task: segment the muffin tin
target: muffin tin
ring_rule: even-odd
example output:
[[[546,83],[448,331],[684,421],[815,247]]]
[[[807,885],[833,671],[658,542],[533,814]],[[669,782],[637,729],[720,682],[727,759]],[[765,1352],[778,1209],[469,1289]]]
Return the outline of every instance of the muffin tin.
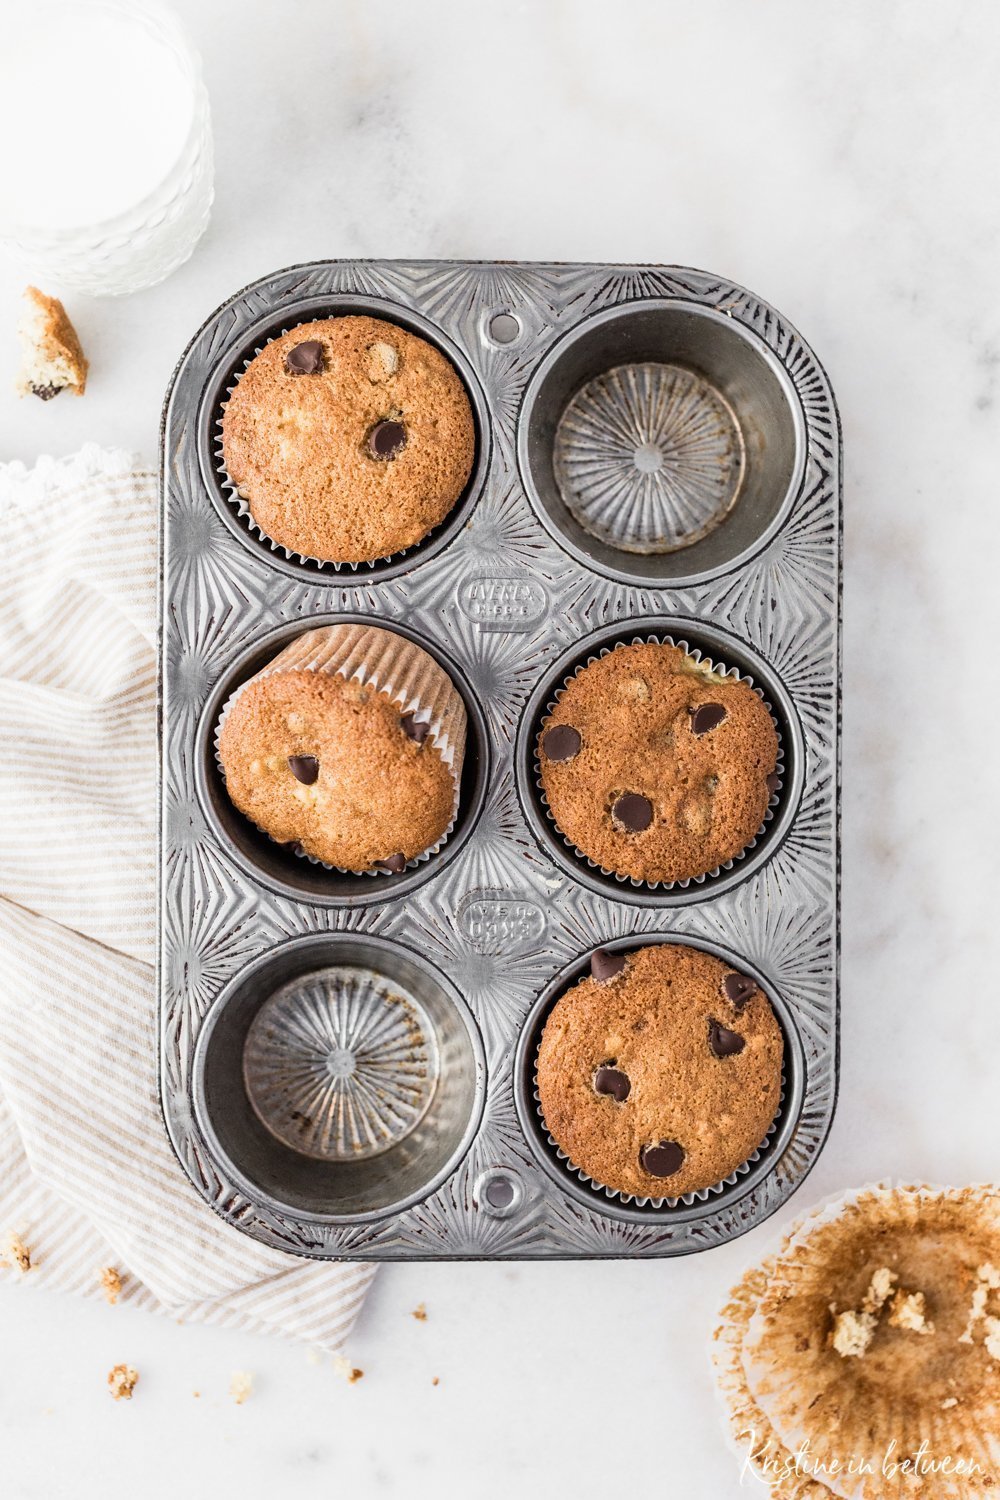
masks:
[[[162,431],[160,1087],[166,1126],[184,1170],[218,1214],[259,1241],[310,1257],[371,1259],[665,1256],[698,1251],[737,1236],[772,1213],[802,1181],[822,1148],[835,1108],[838,1060],[840,431],[832,390],[815,356],[780,314],[731,282],[683,267],[332,261],[297,267],[257,281],[214,312],[186,349],[167,392]],[[667,940],[699,945],[757,979],[772,1000],[786,1039],[784,1095],[776,1125],[749,1168],[712,1193],[661,1205],[616,1200],[572,1174],[547,1140],[532,1097],[534,1052],[549,1007],[585,969],[592,949]],[[266,543],[235,501],[217,451],[220,404],[252,353],[283,330],[317,317],[363,312],[395,322],[438,344],[468,387],[477,427],[477,458],[467,491],[444,523],[405,554],[350,568],[299,560]],[[271,843],[230,806],[214,755],[213,731],[226,698],[302,629],[346,619],[383,625],[418,642],[444,665],[467,703],[469,734],[458,823],[438,853],[396,876],[339,875]],[[580,663],[621,641],[667,636],[751,679],[770,706],[781,734],[783,778],[768,822],[747,854],[711,876],[659,889],[619,880],[573,853],[548,817],[535,780],[534,735],[556,688]]]

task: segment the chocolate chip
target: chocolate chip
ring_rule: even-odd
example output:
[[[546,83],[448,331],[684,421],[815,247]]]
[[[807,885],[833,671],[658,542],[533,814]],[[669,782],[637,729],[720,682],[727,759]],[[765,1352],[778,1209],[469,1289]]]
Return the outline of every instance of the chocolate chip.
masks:
[[[401,853],[390,855],[387,859],[375,861],[375,867],[390,873],[400,873],[406,868],[407,862],[406,856]]]
[[[318,341],[311,340],[302,342],[288,351],[285,360],[286,371],[294,375],[321,373],[324,365],[324,354],[323,345]]]
[[[318,778],[319,770],[319,762],[316,757],[309,755],[296,755],[288,757],[288,766],[298,781],[306,785],[314,784]]]
[[[615,1101],[620,1103],[628,1098],[631,1087],[630,1080],[624,1072],[610,1065],[602,1065],[596,1070],[593,1081],[593,1086],[596,1093],[611,1096]]]
[[[48,401],[65,389],[64,385],[59,385],[52,383],[42,385],[32,384],[30,388],[32,393],[41,400]]]
[[[776,773],[772,773],[766,777],[766,786],[769,793],[773,795],[777,792],[781,784],[781,777]]]
[[[691,724],[692,732],[697,736],[702,736],[717,727],[727,717],[726,710],[723,706],[717,703],[706,703],[700,705],[691,711]]]
[[[684,1163],[686,1153],[677,1141],[662,1140],[657,1143],[643,1146],[639,1154],[640,1165],[648,1174],[657,1177],[668,1177],[674,1175]]]
[[[723,982],[723,993],[738,1009],[747,1003],[758,991],[758,987],[754,980],[744,975],[734,972],[727,974]]]
[[[380,460],[394,459],[405,445],[407,436],[403,423],[393,420],[387,419],[376,424],[371,430],[368,436],[368,447],[370,455],[374,458]]]
[[[599,983],[604,983],[619,974],[625,967],[626,959],[624,954],[609,952],[603,949],[598,949],[591,955],[591,976]]]
[[[709,1019],[709,1043],[711,1050],[718,1059],[739,1054],[745,1048],[745,1039],[739,1034],[724,1027],[714,1018]]]
[[[626,793],[617,799],[612,808],[612,817],[623,826],[626,831],[635,833],[643,831],[649,827],[652,821],[653,813],[652,803],[646,797],[633,793]]]
[[[430,731],[430,724],[426,721],[417,722],[413,713],[408,713],[401,716],[399,724],[406,735],[418,744],[423,744]]]
[[[582,742],[579,732],[571,725],[555,725],[545,730],[542,736],[542,748],[547,758],[554,762],[564,762],[572,759],[580,750]]]

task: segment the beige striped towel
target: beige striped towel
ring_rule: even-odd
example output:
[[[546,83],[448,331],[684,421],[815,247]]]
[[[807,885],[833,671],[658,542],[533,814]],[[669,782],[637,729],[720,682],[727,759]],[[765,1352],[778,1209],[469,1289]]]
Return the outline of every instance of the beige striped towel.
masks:
[[[122,1299],[185,1319],[276,1331],[337,1350],[354,1322],[374,1267],[309,1263],[259,1245],[218,1220],[189,1184],[169,1148],[156,1097],[154,984],[156,480],[124,454],[89,446],[67,461],[0,465],[0,512],[6,542],[0,554],[0,1254],[9,1232],[18,1233],[32,1254],[31,1280],[99,1297],[101,1268],[113,1265],[123,1276]],[[22,1275],[9,1256],[0,1276]]]

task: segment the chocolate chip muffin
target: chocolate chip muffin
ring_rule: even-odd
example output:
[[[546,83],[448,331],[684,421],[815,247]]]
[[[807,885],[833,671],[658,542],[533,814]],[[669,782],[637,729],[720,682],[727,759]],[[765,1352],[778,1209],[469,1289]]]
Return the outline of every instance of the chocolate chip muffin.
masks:
[[[224,463],[255,523],[267,538],[302,556],[335,563],[374,561],[414,545],[443,520],[465,489],[476,452],[473,415],[465,388],[451,363],[431,344],[391,323],[370,317],[346,316],[305,323],[273,340],[251,361],[228,399],[222,421]]]
[[[719,1183],[748,1160],[765,1138],[779,1107],[784,1039],[770,1003],[754,982],[708,953],[683,945],[657,944],[622,954],[598,950],[591,959],[591,973],[557,1001],[545,1023],[537,1061],[537,1087],[544,1126],[573,1166],[604,1187],[636,1197],[675,1198]]]
[[[393,632],[360,625],[338,625],[304,633],[237,691],[224,710],[217,735],[218,757],[233,805],[274,840],[344,871],[396,873],[443,841],[456,815],[466,732],[465,705],[444,670],[421,648]]]
[[[778,737],[769,711],[748,683],[710,669],[674,645],[654,642],[621,645],[587,666],[568,682],[544,723],[537,744],[541,781],[551,816],[564,836],[581,852],[607,871],[649,883],[674,882],[706,875],[740,854],[760,830],[777,784]]]

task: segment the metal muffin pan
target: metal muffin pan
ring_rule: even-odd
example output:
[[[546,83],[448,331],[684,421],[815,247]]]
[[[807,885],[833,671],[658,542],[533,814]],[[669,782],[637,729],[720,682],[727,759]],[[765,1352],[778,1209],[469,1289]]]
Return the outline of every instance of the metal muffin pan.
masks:
[[[160,1089],[167,1130],[189,1178],[219,1215],[262,1242],[311,1257],[376,1259],[666,1256],[693,1252],[736,1237],[772,1213],[801,1183],[821,1150],[835,1110],[838,1062],[840,432],[834,397],[821,366],[793,328],[767,304],[725,280],[685,268],[491,263],[330,261],[283,270],[238,293],[209,318],[185,350],[167,395],[162,426],[160,947]],[[785,1093],[777,1125],[751,1168],[702,1200],[658,1207],[609,1199],[568,1171],[544,1137],[531,1094],[534,1052],[544,1015],[597,948],[669,940],[699,945],[757,977],[772,999],[786,1038]],[[356,311],[387,318],[438,344],[465,380],[476,420],[477,454],[470,485],[445,523],[405,554],[352,568],[300,562],[261,540],[234,506],[217,453],[220,402],[256,348],[295,323]],[[367,620],[414,638],[447,667],[470,712],[459,822],[439,853],[402,875],[375,879],[327,871],[271,843],[229,805],[214,756],[213,729],[225,698],[299,631],[337,619]],[[609,644],[663,633],[754,679],[782,733],[784,776],[773,815],[750,852],[714,876],[659,890],[606,876],[567,848],[542,807],[533,772],[533,734],[556,685],[580,662]],[[617,505],[630,530],[627,550],[608,543]],[[331,971],[358,1001],[352,1010],[330,1000]]]

